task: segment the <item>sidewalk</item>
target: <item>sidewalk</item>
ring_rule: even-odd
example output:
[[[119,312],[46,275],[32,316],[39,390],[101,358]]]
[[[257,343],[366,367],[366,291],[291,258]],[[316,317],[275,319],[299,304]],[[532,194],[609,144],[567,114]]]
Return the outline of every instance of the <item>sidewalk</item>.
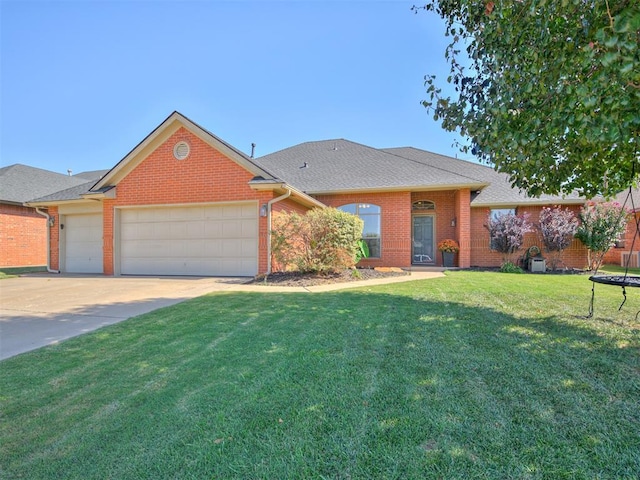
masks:
[[[225,290],[230,291],[272,292],[300,292],[317,293],[328,292],[352,288],[390,284],[444,277],[444,273],[439,271],[412,271],[407,275],[386,277],[382,278],[330,284],[303,287],[293,286],[284,286],[252,284],[246,285],[231,285]]]

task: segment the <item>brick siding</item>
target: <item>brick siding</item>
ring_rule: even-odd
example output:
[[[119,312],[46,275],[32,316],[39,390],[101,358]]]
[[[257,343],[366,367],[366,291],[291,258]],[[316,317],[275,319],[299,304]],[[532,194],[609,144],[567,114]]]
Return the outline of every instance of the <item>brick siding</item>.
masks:
[[[47,229],[46,218],[36,212],[34,208],[15,205],[0,204],[0,267],[14,267],[43,266],[47,264],[47,246],[46,241]]]
[[[253,200],[262,206],[275,196],[270,192],[260,192],[252,190],[247,183],[254,177],[251,173],[183,127],[181,127],[157,148],[152,152],[125,177],[116,185],[116,199],[104,201],[104,273],[110,275],[114,274],[113,235],[113,207],[124,206],[162,205]],[[267,267],[266,248],[267,222],[265,217],[259,217],[259,249],[258,268],[259,272],[265,272]],[[189,157],[178,161],[173,155],[174,145],[181,141],[187,142],[190,148]]]
[[[471,209],[471,266],[478,267],[491,267],[500,266],[503,254],[490,250],[489,230],[485,227],[490,209],[485,207]],[[579,240],[574,239],[569,247],[562,254],[562,266],[570,268],[584,268],[587,263],[587,250]],[[516,262],[529,247],[535,245],[539,246],[544,256],[543,244],[538,232],[534,232],[525,235],[523,249],[515,254],[513,258]],[[542,206],[517,207],[517,214],[528,212],[532,223],[537,223]],[[580,206],[568,206],[577,216]]]

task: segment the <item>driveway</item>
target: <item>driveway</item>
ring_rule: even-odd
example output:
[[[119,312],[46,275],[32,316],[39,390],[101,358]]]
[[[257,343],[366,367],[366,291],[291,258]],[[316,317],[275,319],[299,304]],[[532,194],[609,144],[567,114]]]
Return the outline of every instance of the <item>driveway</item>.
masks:
[[[46,274],[35,273],[0,281],[0,360],[48,345],[167,306],[209,293],[219,291],[298,292],[318,293],[342,289],[418,280],[443,276],[440,271],[422,271],[403,276],[310,287],[279,287],[255,285],[244,285],[247,277],[109,277],[100,275]]]
[[[112,277],[85,275],[31,274],[16,278],[11,278],[0,281],[0,360],[47,345],[54,344],[68,338],[145,313],[211,292],[237,288],[248,279],[239,277],[230,278],[160,277]]]

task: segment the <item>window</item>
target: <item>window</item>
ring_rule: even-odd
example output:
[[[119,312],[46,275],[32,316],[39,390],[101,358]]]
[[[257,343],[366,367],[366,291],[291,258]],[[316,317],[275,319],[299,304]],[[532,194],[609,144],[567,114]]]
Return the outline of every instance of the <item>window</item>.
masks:
[[[495,219],[500,216],[503,215],[509,214],[514,215],[516,215],[516,209],[514,208],[504,208],[502,209],[491,209],[490,213],[490,217],[491,219]]]
[[[426,211],[430,211],[435,210],[435,203],[431,201],[426,200],[423,200],[419,201],[413,202],[412,209],[415,212]]]
[[[381,210],[379,206],[371,204],[361,203],[354,203],[338,207],[338,209],[355,215],[362,219],[364,223],[363,235],[363,239],[367,244],[369,248],[369,258],[380,258],[381,246],[381,224],[380,220],[381,214]]]

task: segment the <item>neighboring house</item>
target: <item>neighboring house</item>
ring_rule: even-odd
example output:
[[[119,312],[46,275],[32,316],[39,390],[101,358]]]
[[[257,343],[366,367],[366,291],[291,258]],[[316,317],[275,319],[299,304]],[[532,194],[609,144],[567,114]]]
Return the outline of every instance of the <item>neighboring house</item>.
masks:
[[[364,266],[403,266],[442,265],[435,245],[444,238],[453,238],[460,243],[457,266],[500,266],[501,256],[489,249],[489,237],[484,224],[491,210],[515,209],[530,212],[535,222],[541,206],[562,204],[577,211],[585,200],[578,197],[552,197],[530,198],[509,186],[505,176],[488,167],[412,148],[376,149],[342,139],[304,143],[254,160],[177,112],[173,113],[94,185],[81,185],[32,200],[28,205],[45,209],[55,222],[50,230],[51,268],[67,272],[156,275],[252,275],[271,271],[269,231],[272,216],[279,212],[329,206],[341,208],[359,215],[365,222],[364,236],[370,247],[371,258],[361,261]],[[587,252],[576,241],[564,256],[569,266],[584,267]],[[540,243],[531,234],[527,244]]]
[[[627,227],[624,235],[606,255],[603,260],[603,264],[612,264],[637,268],[640,267],[640,237],[637,226],[640,222],[640,189],[633,187],[619,194],[611,201],[615,201],[622,205],[632,214],[630,219],[627,223]]]
[[[44,215],[38,213],[34,207],[30,207],[23,205],[28,200],[55,192],[72,186],[86,183],[88,179],[77,176],[69,176],[41,169],[19,164],[16,164],[0,168],[0,267],[22,267],[43,266],[47,264],[47,221]],[[94,175],[94,182],[98,177]]]

